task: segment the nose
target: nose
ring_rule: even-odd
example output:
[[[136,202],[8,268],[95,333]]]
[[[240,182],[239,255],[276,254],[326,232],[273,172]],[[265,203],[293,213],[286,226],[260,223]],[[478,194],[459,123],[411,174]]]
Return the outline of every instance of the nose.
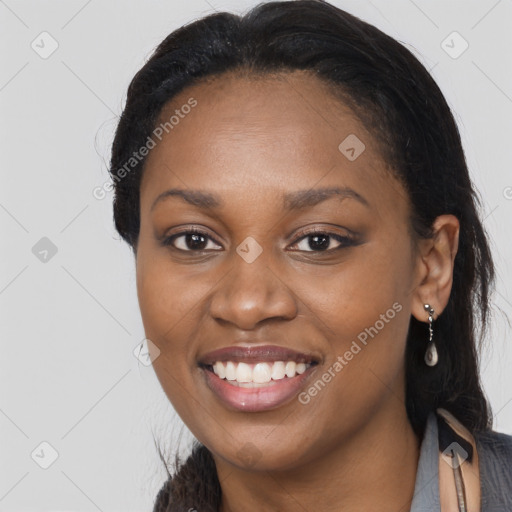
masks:
[[[288,284],[272,269],[264,251],[256,260],[250,263],[246,261],[235,252],[232,258],[232,265],[228,273],[220,280],[220,284],[210,301],[210,314],[214,319],[236,325],[240,329],[249,330],[253,329],[265,320],[279,318],[283,320],[292,320],[297,314],[297,302],[293,293]]]

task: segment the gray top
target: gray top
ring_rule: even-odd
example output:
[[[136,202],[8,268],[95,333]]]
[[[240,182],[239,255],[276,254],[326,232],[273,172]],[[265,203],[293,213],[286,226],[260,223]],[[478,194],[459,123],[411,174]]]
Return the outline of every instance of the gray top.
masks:
[[[492,431],[475,435],[479,461],[482,503],[481,512],[512,512],[512,436]],[[413,499],[410,512],[441,512],[440,505],[438,474],[439,474],[439,448],[437,418],[433,412],[429,414],[421,446]]]

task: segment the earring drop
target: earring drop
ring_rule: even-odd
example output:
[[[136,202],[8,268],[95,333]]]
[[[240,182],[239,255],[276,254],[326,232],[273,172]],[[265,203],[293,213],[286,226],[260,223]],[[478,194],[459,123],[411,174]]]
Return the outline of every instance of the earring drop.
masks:
[[[438,355],[435,343],[433,341],[433,320],[434,310],[429,304],[425,304],[424,307],[428,314],[429,328],[429,343],[428,343],[424,359],[426,364],[431,367],[435,366],[438,362]]]

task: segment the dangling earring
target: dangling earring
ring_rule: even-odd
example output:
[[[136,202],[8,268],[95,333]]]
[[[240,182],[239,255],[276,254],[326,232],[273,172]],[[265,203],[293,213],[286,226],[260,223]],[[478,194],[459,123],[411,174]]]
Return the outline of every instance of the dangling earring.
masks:
[[[435,366],[438,362],[438,355],[435,343],[433,341],[433,320],[434,310],[429,304],[425,304],[424,309],[428,312],[429,330],[429,343],[428,343],[424,359],[426,364],[431,367]]]

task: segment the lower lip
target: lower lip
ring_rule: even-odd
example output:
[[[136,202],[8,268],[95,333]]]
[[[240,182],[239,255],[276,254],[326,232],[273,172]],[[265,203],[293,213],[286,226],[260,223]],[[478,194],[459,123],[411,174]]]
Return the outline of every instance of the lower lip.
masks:
[[[276,408],[290,401],[300,390],[317,365],[311,365],[304,373],[291,378],[286,378],[275,381],[271,381],[268,386],[249,388],[242,387],[230,384],[227,380],[221,379],[211,371],[201,368],[206,375],[207,386],[214,392],[217,397],[227,405],[239,411],[252,412],[264,411]]]

